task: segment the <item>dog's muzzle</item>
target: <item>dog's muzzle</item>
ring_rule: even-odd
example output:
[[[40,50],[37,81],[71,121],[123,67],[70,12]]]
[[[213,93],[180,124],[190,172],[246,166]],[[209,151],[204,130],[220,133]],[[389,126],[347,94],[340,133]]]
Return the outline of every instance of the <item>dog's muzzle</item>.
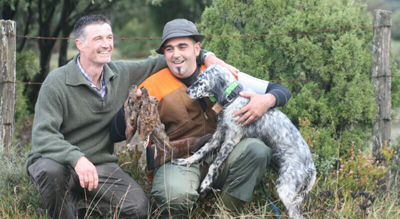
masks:
[[[192,93],[189,87],[186,91],[186,92],[190,98],[194,99],[198,99],[191,94]]]

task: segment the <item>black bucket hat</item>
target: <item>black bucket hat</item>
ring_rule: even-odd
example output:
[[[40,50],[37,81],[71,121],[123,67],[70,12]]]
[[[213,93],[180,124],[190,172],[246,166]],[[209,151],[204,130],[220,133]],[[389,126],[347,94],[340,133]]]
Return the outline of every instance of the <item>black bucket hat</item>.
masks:
[[[205,36],[206,35],[199,34],[197,29],[195,25],[190,21],[185,19],[176,19],[167,23],[164,27],[162,38],[162,41],[159,47],[156,51],[156,52],[160,54],[164,54],[163,50],[163,46],[166,41],[172,38],[183,37],[192,37],[196,42],[200,42],[200,43],[204,40]]]

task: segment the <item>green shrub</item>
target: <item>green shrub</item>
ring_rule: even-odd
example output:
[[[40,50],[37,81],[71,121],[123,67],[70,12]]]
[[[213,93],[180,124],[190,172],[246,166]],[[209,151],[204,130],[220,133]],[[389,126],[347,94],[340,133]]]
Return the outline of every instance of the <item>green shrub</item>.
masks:
[[[150,50],[158,47],[160,40],[125,40],[121,41],[117,41],[117,46],[121,52],[124,56],[124,58],[139,58],[146,57],[150,55]],[[149,25],[152,25],[150,21],[142,18],[131,18],[128,22],[119,32],[120,35],[127,38],[132,37],[143,37],[147,36],[156,37],[161,34],[149,28],[148,29]],[[144,7],[142,11],[146,12],[149,10]]]
[[[16,53],[16,78],[19,83],[17,85],[17,94],[16,111],[16,115],[15,117],[16,121],[20,121],[31,112],[28,98],[26,94],[28,87],[20,82],[27,81],[31,81],[36,74],[40,71],[37,55],[34,51],[30,50],[25,51]]]
[[[370,127],[376,116],[376,105],[370,80],[371,64],[371,57],[369,49],[372,43],[372,29],[353,29],[346,31],[312,32],[320,30],[335,29],[363,26],[370,26],[372,22],[371,17],[365,10],[365,4],[349,0],[305,0],[301,1],[285,0],[215,0],[212,5],[203,12],[201,26],[202,32],[208,36],[221,35],[225,38],[213,38],[205,40],[205,47],[227,62],[234,65],[243,71],[262,79],[273,81],[279,81],[290,89],[293,97],[282,110],[297,124],[298,119],[310,120],[310,126],[318,130],[321,134],[315,140],[313,151],[326,161],[338,156],[347,155],[350,149],[348,142],[355,141],[358,148],[364,148],[368,146]],[[284,35],[260,37],[242,37],[236,38],[231,36],[248,34],[252,35],[271,34],[284,34]],[[393,95],[398,95],[398,83],[393,83]],[[283,33],[308,32],[307,34],[285,34]]]
[[[338,164],[339,166],[333,178],[338,180],[338,187],[344,190],[351,191],[368,191],[374,193],[379,192],[379,187],[383,185],[385,180],[385,176],[390,169],[390,163],[385,163],[377,161],[368,153],[364,153],[360,151],[354,151],[354,144],[352,144],[350,153],[351,155],[350,159],[340,159]],[[390,147],[387,146],[381,150],[384,155],[386,160],[390,161],[395,153]]]
[[[40,69],[38,62],[37,55],[33,50],[27,50],[29,51],[18,52],[16,55],[16,78],[18,83],[16,85],[16,100],[15,123],[14,141],[12,142],[16,145],[21,143],[21,139],[19,135],[21,129],[27,128],[30,130],[33,107],[34,104],[30,103],[28,98],[27,93],[29,86],[22,83],[24,81],[31,81],[34,75],[38,73]],[[39,86],[37,85],[30,85],[33,86]]]

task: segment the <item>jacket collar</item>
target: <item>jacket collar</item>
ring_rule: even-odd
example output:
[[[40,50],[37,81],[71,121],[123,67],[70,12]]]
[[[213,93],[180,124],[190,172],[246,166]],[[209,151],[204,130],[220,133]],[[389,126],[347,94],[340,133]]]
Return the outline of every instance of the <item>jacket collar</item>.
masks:
[[[87,80],[85,79],[77,65],[77,58],[79,57],[79,53],[78,55],[74,57],[74,59],[67,63],[66,68],[66,84],[69,85],[76,86],[86,84],[88,84]],[[111,78],[112,78],[116,76],[107,63],[103,68],[104,70],[104,81],[107,85]]]

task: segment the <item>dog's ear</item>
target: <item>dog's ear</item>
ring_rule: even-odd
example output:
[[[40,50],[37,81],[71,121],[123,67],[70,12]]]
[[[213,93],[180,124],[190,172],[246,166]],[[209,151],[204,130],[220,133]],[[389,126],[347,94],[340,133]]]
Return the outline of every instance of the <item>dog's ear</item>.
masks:
[[[230,73],[226,71],[221,67],[220,67],[216,73],[216,74],[213,81],[221,86],[225,89],[229,84],[231,80],[230,79]]]

